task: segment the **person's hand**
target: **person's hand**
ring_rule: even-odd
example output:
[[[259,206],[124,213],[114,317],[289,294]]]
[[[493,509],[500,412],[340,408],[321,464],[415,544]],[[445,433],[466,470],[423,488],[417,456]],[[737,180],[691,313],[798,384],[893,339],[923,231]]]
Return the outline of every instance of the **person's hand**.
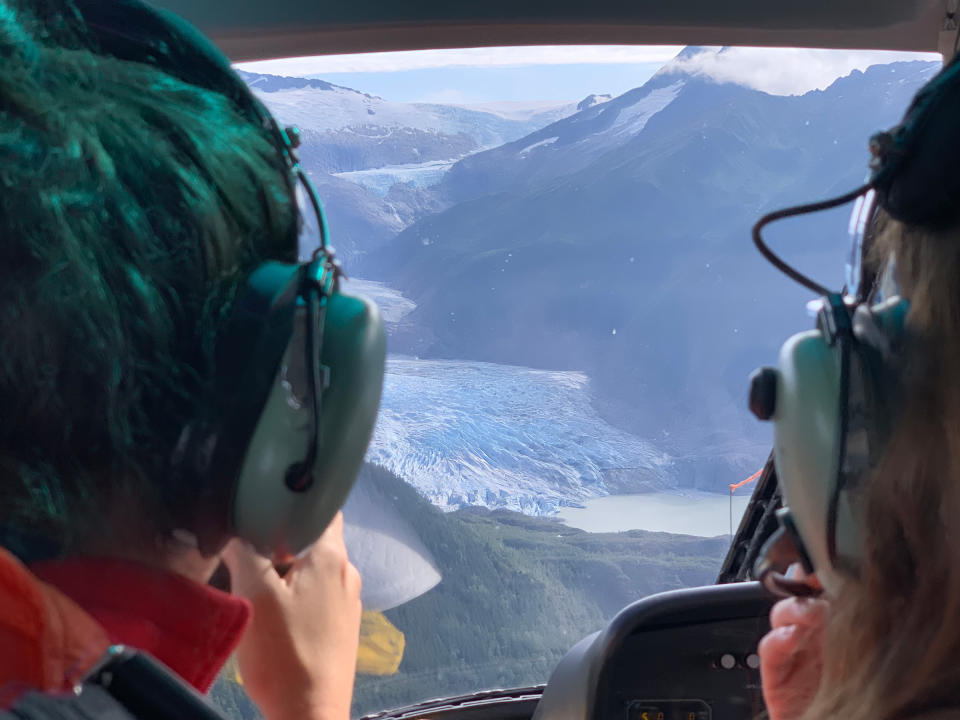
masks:
[[[794,720],[804,713],[819,688],[823,665],[824,635],[829,607],[825,600],[810,598],[790,598],[780,601],[772,608],[770,618],[772,629],[760,642],[758,650],[761,660],[761,674],[763,693],[770,720]],[[807,578],[808,583],[816,584],[815,578]]]
[[[349,561],[343,539],[343,517],[339,512],[320,539],[302,556],[298,558],[282,578],[269,561],[235,538],[226,548],[223,558],[230,572],[232,593],[248,598],[253,605],[253,617],[238,647],[237,660],[245,688],[268,720],[349,720],[358,647],[361,612],[359,573]]]

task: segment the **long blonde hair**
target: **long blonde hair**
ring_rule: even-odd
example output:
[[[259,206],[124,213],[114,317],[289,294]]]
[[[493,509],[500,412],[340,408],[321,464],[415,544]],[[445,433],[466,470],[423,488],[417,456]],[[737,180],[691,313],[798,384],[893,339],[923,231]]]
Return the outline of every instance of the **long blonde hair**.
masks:
[[[904,296],[910,299],[904,369],[901,378],[903,394],[883,461],[861,492],[866,514],[865,556],[859,580],[850,580],[832,602],[826,636],[824,670],[819,692],[802,720],[833,718],[875,720],[948,714],[960,716],[960,459],[960,228],[935,233],[887,221],[878,241],[879,253],[896,256],[897,277]]]

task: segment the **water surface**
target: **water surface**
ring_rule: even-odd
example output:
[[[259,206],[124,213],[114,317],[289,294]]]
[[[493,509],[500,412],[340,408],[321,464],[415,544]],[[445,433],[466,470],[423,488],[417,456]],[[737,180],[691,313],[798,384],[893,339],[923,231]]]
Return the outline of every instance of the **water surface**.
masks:
[[[636,529],[710,537],[729,534],[730,530],[730,497],[723,494],[689,491],[691,492],[663,492],[629,495],[615,495],[584,500],[584,508],[561,508],[557,514],[566,525],[592,532],[619,532]],[[732,523],[735,532],[749,499],[749,494],[734,495],[732,505]]]

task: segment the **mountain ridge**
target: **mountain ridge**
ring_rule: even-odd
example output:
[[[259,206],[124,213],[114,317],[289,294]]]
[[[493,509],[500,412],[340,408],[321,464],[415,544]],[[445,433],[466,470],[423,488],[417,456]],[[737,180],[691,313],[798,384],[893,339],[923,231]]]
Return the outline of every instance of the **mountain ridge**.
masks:
[[[318,78],[308,78],[293,76],[282,76],[271,74],[250,72],[237,68],[235,70],[242,80],[249,86],[263,92],[278,92],[286,90],[309,88],[321,90],[340,90],[353,92],[368,98],[381,99],[377,96],[328,82]]]
[[[300,126],[302,140],[298,152],[303,165],[325,203],[336,248],[348,268],[381,247],[419,217],[438,211],[448,203],[428,190],[454,162],[481,149],[521,135],[576,108],[573,103],[515,119],[483,111],[437,104],[390,102],[380,97],[314,78],[298,78],[239,71],[240,75],[282,124]]]
[[[396,348],[423,358],[456,358],[585,372],[591,379],[603,416],[617,426],[655,440],[676,459],[673,472],[676,484],[717,490],[757,469],[769,447],[769,429],[757,425],[745,408],[746,377],[753,367],[773,358],[788,333],[810,325],[804,309],[808,296],[767,266],[750,244],[749,226],[766,210],[842,192],[859,184],[866,169],[865,141],[877,128],[895,124],[914,91],[937,69],[932,62],[879,65],[802,96],[780,96],[697,77],[660,76],[614,100],[552,124],[528,136],[456,162],[438,188],[452,205],[409,226],[364,267],[364,275],[389,282],[416,303]],[[770,228],[777,247],[791,248],[790,258],[821,277],[841,279],[847,208]],[[659,96],[659,101],[627,118],[639,118],[638,131],[616,136],[618,118]]]

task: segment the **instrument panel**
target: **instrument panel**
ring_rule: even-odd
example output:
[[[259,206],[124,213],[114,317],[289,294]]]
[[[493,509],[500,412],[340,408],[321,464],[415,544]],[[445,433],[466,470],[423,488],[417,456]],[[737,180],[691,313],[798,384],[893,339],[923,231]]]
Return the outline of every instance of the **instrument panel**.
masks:
[[[636,701],[630,704],[627,715],[630,720],[710,720],[712,711],[710,705],[702,700],[665,700],[658,700]]]
[[[604,630],[583,640],[561,661],[547,685],[533,720],[754,720],[763,711],[757,643],[768,630],[768,613],[773,600],[757,583],[738,583],[677,591],[651,596],[624,609]]]

